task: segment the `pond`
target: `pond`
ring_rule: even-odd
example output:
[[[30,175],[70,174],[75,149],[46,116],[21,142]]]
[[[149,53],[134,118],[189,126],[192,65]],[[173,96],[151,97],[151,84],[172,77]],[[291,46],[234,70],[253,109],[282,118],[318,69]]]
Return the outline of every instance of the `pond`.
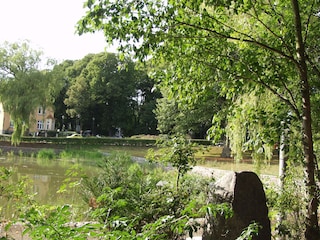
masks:
[[[4,167],[13,170],[12,182],[17,182],[23,178],[27,178],[30,193],[35,195],[35,199],[42,204],[70,204],[79,203],[81,196],[76,188],[71,188],[64,192],[59,194],[58,192],[62,185],[67,182],[78,182],[83,175],[91,176],[98,173],[99,170],[96,164],[88,161],[68,160],[63,160],[59,159],[53,160],[41,159],[26,157],[11,156],[9,157],[0,157],[0,167]]]
[[[98,159],[94,157],[94,160],[79,160],[74,158],[69,160],[61,159],[52,160],[27,157],[22,157],[9,155],[0,157],[0,167],[12,169],[13,173],[12,180],[10,181],[17,182],[24,178],[28,179],[29,193],[35,194],[35,199],[39,203],[52,205],[61,204],[84,205],[84,202],[78,188],[67,188],[61,193],[58,192],[64,184],[79,182],[84,175],[89,177],[99,174],[99,169],[97,163]],[[237,164],[230,162],[207,161],[200,165],[213,168],[236,171],[247,170],[254,170],[253,164],[244,164],[246,163]],[[260,173],[267,174],[276,175],[278,171],[278,167],[277,164],[271,164],[260,169]],[[0,200],[0,204],[5,205],[4,199]],[[134,158],[138,163],[140,158]]]

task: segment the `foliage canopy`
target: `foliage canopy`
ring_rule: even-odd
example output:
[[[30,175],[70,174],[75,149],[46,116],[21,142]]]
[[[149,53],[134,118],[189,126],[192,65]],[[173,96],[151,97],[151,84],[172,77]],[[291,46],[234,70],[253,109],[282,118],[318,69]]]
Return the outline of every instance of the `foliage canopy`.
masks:
[[[65,121],[70,123],[72,119],[81,120],[81,126],[83,130],[90,129],[100,134],[114,136],[118,128],[121,128],[121,132],[127,136],[143,132],[149,134],[154,134],[156,131],[156,123],[154,115],[152,111],[155,107],[156,98],[159,94],[151,91],[154,84],[152,79],[129,58],[121,59],[117,54],[104,52],[97,54],[90,54],[79,60],[72,62],[66,61],[56,67],[53,71],[56,77],[63,80],[65,84],[64,90],[61,94],[61,99],[55,103],[59,111],[58,115],[63,116]]]

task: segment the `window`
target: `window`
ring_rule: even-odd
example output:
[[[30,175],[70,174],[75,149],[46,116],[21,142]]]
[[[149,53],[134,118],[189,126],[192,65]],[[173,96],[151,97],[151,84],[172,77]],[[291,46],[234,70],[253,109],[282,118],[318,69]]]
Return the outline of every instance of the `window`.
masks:
[[[51,122],[49,118],[47,121],[46,119],[46,129],[49,130],[51,129]]]
[[[37,129],[42,130],[43,129],[43,125],[44,125],[42,120],[38,120],[37,123]]]
[[[38,110],[38,114],[40,115],[44,115],[45,113],[45,111],[43,107],[39,107]]]

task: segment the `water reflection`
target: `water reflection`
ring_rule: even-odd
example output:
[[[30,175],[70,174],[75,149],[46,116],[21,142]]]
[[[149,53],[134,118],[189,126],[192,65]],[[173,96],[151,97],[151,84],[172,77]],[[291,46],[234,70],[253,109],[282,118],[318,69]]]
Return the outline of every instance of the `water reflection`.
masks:
[[[76,201],[78,201],[80,196],[77,189],[70,189],[62,194],[57,193],[60,188],[65,182],[67,180],[71,182],[79,181],[84,174],[90,176],[97,173],[98,169],[95,163],[91,163],[87,161],[67,160],[63,160],[59,159],[55,160],[42,160],[34,158],[20,157],[14,156],[12,157],[6,157],[0,158],[0,167],[11,168],[14,173],[12,179],[13,182],[18,182],[21,178],[27,177],[32,194],[36,194],[36,200],[43,204],[61,203],[72,204]],[[65,174],[68,173],[68,176]]]

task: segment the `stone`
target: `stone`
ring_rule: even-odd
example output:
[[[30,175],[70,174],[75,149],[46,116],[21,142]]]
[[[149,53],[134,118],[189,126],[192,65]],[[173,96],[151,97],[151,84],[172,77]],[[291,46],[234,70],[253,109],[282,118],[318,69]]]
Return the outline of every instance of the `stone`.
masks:
[[[271,233],[270,220],[268,216],[268,209],[266,203],[266,198],[262,183],[257,175],[252,172],[245,171],[243,172],[229,172],[213,184],[211,193],[209,199],[209,203],[217,204],[222,203],[228,203],[233,212],[233,217],[226,219],[221,215],[211,216],[207,217],[204,229],[203,240],[224,240],[222,239],[232,240],[237,239],[246,228],[253,222],[258,223],[261,227],[259,229],[258,236],[253,236],[252,240],[271,240]]]
[[[224,145],[222,150],[221,157],[224,158],[230,158],[231,156],[231,150],[229,146],[230,145]]]

